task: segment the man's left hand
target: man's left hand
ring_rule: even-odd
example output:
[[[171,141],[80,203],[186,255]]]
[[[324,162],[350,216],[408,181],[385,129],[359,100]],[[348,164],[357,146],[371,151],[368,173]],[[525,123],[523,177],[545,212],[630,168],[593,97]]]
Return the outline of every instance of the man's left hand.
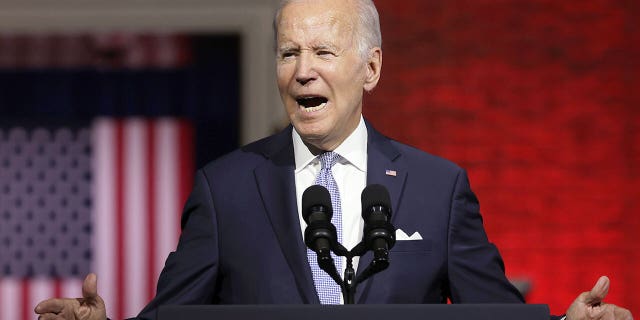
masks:
[[[630,311],[612,304],[608,304],[603,302],[608,292],[610,284],[609,278],[605,276],[601,276],[590,292],[584,292],[578,296],[568,309],[566,315],[567,315],[566,320],[594,320],[598,319],[607,320],[634,320]]]

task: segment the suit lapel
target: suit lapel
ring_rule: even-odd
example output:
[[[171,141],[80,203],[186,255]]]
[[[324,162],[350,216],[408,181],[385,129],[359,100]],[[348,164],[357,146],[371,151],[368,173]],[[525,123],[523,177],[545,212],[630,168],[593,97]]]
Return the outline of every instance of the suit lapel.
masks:
[[[295,167],[293,147],[291,140],[291,130],[289,129],[278,135],[267,148],[266,155],[269,159],[255,169],[256,182],[265,208],[283,253],[294,276],[300,294],[304,303],[319,303],[313,283],[313,279],[306,255],[306,249],[301,233],[297,207],[294,171]]]
[[[392,214],[391,223],[395,221],[404,188],[405,181],[408,173],[408,167],[402,158],[398,150],[392,145],[390,140],[379,133],[367,122],[368,132],[368,144],[367,151],[368,155],[367,174],[367,185],[378,184],[385,186],[388,190],[390,195],[392,207]],[[366,282],[361,283],[356,293],[355,301],[362,303],[362,296],[368,289],[373,279],[369,278]],[[357,273],[358,275],[369,265],[372,260],[372,256],[371,252],[367,252],[359,261]]]
[[[380,184],[386,187],[390,193],[392,208],[392,223],[395,219],[395,215],[398,211],[405,181],[408,173],[406,164],[402,160],[401,155],[397,149],[391,145],[390,140],[371,128],[369,131],[367,176],[367,185],[374,184]]]

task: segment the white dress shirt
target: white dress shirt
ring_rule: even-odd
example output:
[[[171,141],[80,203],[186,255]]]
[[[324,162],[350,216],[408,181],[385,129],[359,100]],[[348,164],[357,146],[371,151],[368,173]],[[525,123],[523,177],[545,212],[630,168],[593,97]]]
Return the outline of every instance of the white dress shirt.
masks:
[[[332,173],[339,189],[342,212],[342,245],[350,250],[361,241],[363,232],[363,220],[361,216],[361,193],[366,185],[367,159],[367,142],[368,136],[366,126],[361,116],[359,125],[344,142],[333,151],[339,154],[341,158],[332,168]],[[302,217],[301,206],[302,194],[310,186],[314,184],[321,167],[318,157],[312,154],[294,128],[292,135],[295,158],[295,175],[296,193],[298,212],[301,230],[303,237],[306,223]],[[346,264],[346,258],[342,257],[343,261],[342,268],[339,272],[342,278]],[[354,257],[353,266],[357,270],[358,258]]]

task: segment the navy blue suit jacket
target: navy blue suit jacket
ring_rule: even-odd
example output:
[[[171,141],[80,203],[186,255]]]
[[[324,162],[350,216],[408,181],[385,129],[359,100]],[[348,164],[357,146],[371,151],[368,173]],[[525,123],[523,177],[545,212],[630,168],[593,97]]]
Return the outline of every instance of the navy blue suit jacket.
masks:
[[[319,304],[307,258],[298,218],[294,177],[294,154],[290,127],[277,134],[253,143],[212,162],[197,172],[194,188],[182,215],[182,234],[176,251],[170,254],[158,283],[157,295],[138,317],[154,320],[157,306],[165,304]],[[496,247],[487,240],[476,197],[472,193],[465,171],[448,161],[384,137],[368,124],[368,161],[367,184],[382,184],[389,189],[393,207],[392,224],[410,235],[418,231],[424,240],[416,241],[398,241],[390,253],[390,267],[359,285],[355,303],[444,303],[448,297],[453,303],[523,303],[523,298],[505,277],[503,263]],[[360,272],[372,259],[368,253],[360,261]],[[396,176],[384,174],[386,170],[396,170]]]

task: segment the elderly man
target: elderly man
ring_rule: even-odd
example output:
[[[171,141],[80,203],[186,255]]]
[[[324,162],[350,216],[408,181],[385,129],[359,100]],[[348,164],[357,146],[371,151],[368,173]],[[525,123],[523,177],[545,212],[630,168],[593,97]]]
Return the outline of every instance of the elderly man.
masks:
[[[338,238],[349,249],[362,239],[363,222],[360,216],[360,194],[367,184],[381,184],[389,189],[393,207],[393,225],[409,234],[420,234],[419,240],[397,242],[390,253],[392,264],[388,269],[363,283],[355,296],[356,303],[442,303],[449,299],[454,303],[522,303],[523,299],[506,278],[498,251],[488,240],[484,231],[477,201],[470,189],[465,172],[454,164],[384,137],[362,118],[362,92],[374,89],[379,79],[382,65],[381,39],[377,12],[371,0],[285,0],[275,18],[277,37],[277,83],[283,103],[292,125],[275,135],[248,145],[207,165],[197,173],[194,189],[184,209],[180,242],[176,251],[170,254],[159,280],[156,298],[139,314],[138,319],[154,319],[158,305],[167,304],[263,304],[342,303],[339,289],[318,267],[314,254],[305,248],[302,234],[305,227],[300,208],[303,191],[313,184],[324,184],[331,192],[334,213],[333,222],[338,228]],[[106,319],[105,304],[97,293],[96,275],[86,277],[81,299],[52,299],[41,302],[35,309],[42,319]],[[603,276],[591,291],[581,294],[567,310],[567,319],[632,319],[629,311],[603,302],[610,282]],[[364,267],[373,259],[369,253],[357,261]],[[339,269],[344,270],[344,260],[337,259]]]

